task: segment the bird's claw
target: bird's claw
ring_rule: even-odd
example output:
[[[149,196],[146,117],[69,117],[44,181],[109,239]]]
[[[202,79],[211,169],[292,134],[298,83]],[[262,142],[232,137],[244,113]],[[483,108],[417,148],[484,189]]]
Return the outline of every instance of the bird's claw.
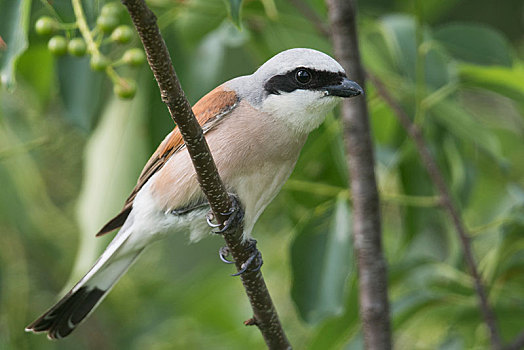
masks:
[[[216,224],[212,222],[214,219],[214,215],[212,211],[209,211],[206,215],[206,221],[209,227],[210,226],[212,228],[216,228],[221,226],[220,224]]]
[[[223,225],[223,227],[216,231],[212,233],[221,234],[227,231],[235,220],[239,211],[239,206],[237,198],[235,194],[230,194],[230,197],[232,205],[229,211],[225,213],[219,213],[223,216],[229,217],[222,225],[213,223],[215,217],[212,211],[208,212],[206,216],[206,220],[208,225],[212,228],[217,228]]]
[[[247,250],[252,250],[252,254],[248,258],[242,265],[240,270],[236,273],[230,276],[238,276],[248,271],[248,270],[255,261],[257,264],[254,268],[249,270],[251,272],[256,272],[260,270],[263,264],[262,256],[260,252],[256,247],[257,240],[251,240]],[[219,257],[224,263],[231,264],[235,263],[235,261],[227,259],[230,255],[230,251],[228,247],[224,246],[219,249]]]
[[[230,254],[229,248],[226,246],[219,248],[219,256],[221,260],[222,261],[227,264],[232,264],[236,262],[234,261],[232,261],[227,258]]]
[[[249,268],[251,265],[256,260],[257,264],[255,268],[249,270],[251,272],[256,272],[260,270],[263,264],[262,256],[261,255],[260,251],[256,250],[242,265],[240,270],[236,273],[231,275],[232,276],[238,276],[248,271]]]
[[[260,270],[263,264],[263,261],[262,256],[260,252],[256,247],[257,240],[251,240],[249,245],[247,249],[252,250],[252,253],[246,261],[241,265],[241,269],[236,273],[231,275],[232,276],[238,276],[248,271],[248,270],[253,263],[257,264],[254,268],[249,270],[251,272],[256,272]]]
[[[225,232],[230,228],[236,217],[238,212],[238,209],[233,205],[234,209],[233,207],[228,214],[223,214],[221,215],[228,216],[228,219],[224,222],[223,227],[213,232],[216,234],[221,234]]]
[[[208,212],[206,216],[206,220],[209,226],[213,228],[220,228],[213,233],[222,234],[227,232],[235,222],[242,219],[243,212],[239,204],[238,198],[234,194],[230,194],[231,201],[232,205],[230,210],[226,213],[221,213],[221,215],[227,217],[227,219],[222,225],[213,223],[215,219],[214,215],[212,211]],[[231,276],[238,276],[248,271],[252,272],[256,272],[261,269],[263,262],[260,251],[256,247],[257,240],[250,239],[245,249],[251,253],[244,263],[240,266],[240,270]],[[231,254],[230,249],[226,246],[219,249],[219,257],[222,262],[229,264],[237,263],[236,261],[227,259]],[[251,268],[253,264],[257,264],[252,269]]]

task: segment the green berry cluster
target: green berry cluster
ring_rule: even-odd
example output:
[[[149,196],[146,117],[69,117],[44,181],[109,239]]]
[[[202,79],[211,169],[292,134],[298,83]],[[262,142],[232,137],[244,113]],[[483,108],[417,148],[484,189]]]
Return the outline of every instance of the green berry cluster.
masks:
[[[74,37],[79,27],[76,23],[69,24],[60,22],[50,16],[42,16],[35,22],[35,30],[37,34],[50,37],[48,43],[48,48],[51,53],[58,56],[68,54],[79,58],[87,54],[91,55],[90,66],[95,71],[105,71],[113,82],[115,94],[124,99],[131,99],[136,94],[136,82],[131,79],[120,77],[115,70],[116,67],[124,65],[131,66],[139,66],[145,62],[145,54],[140,48],[117,49],[106,55],[101,53],[100,48],[106,44],[126,45],[132,42],[135,36],[134,30],[128,25],[120,23],[121,5],[115,1],[103,6],[97,19],[95,28],[82,31],[83,37]],[[112,59],[116,52],[120,57]]]

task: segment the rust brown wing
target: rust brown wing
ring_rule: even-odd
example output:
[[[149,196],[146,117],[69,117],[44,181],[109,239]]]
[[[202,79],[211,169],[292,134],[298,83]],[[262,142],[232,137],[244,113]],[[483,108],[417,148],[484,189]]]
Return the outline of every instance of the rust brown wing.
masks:
[[[183,148],[184,143],[178,127],[175,127],[173,131],[166,137],[145,165],[135,187],[126,201],[122,211],[107,223],[95,236],[99,236],[112,231],[122,226],[126,220],[132,208],[134,199],[139,191],[152,176],[164,166],[171,156]],[[200,99],[192,108],[195,115],[200,125],[204,128],[204,132],[211,130],[218,120],[233,110],[236,106],[238,102],[238,97],[234,91],[228,91],[219,86]]]

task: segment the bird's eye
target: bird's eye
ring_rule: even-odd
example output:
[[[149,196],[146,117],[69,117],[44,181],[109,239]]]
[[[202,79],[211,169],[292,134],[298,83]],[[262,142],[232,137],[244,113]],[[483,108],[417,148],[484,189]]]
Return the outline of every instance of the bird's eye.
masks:
[[[312,75],[310,71],[305,69],[301,69],[297,71],[295,77],[296,81],[301,84],[305,84],[309,83],[312,79]]]

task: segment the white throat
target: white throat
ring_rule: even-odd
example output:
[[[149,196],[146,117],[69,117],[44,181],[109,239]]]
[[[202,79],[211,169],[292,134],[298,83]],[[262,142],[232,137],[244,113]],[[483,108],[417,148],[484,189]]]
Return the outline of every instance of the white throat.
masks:
[[[278,95],[268,95],[262,103],[260,109],[288,127],[292,131],[298,134],[307,134],[318,127],[324,121],[325,117],[334,107],[340,98],[325,95],[324,91],[296,90],[290,93],[282,93]]]

